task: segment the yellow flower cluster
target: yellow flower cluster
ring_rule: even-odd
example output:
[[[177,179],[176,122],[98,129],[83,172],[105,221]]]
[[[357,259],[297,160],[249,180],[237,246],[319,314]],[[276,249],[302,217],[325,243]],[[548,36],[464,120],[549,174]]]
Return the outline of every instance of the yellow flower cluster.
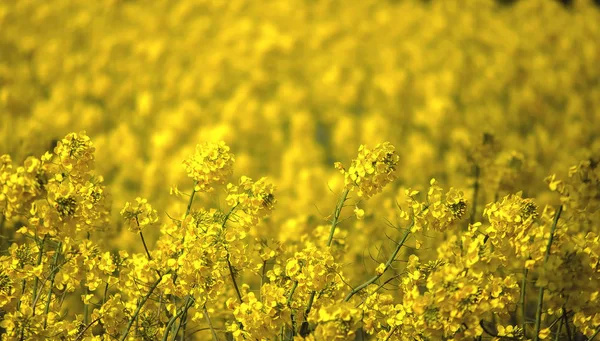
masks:
[[[399,161],[399,157],[395,152],[394,147],[388,142],[376,145],[372,151],[362,144],[359,148],[357,158],[353,160],[347,171],[340,162],[335,162],[335,167],[341,171],[344,175],[346,188],[352,190],[357,189],[358,196],[367,199],[380,192],[389,183],[395,179],[395,175],[396,167]]]
[[[156,223],[158,219],[157,213],[148,202],[147,200],[139,197],[136,200],[136,205],[129,202],[126,203],[124,208],[122,209],[120,213],[123,217],[127,223],[129,230],[136,232],[143,230],[147,226]]]
[[[196,181],[195,190],[203,192],[211,190],[213,184],[223,184],[231,174],[233,170],[234,156],[229,151],[229,147],[222,141],[218,143],[213,143],[207,142],[201,145],[197,145],[195,153],[184,161],[185,168],[189,176]]]
[[[266,284],[261,287],[260,301],[252,291],[243,296],[243,302],[239,303],[234,299],[228,300],[228,308],[233,310],[233,314],[237,323],[231,324],[228,328],[236,340],[241,340],[259,335],[263,338],[268,339],[277,339],[282,327],[289,322],[289,309],[287,305],[287,300],[284,289],[274,285]],[[238,326],[243,325],[243,329]]]
[[[321,251],[314,245],[309,244],[300,252],[295,253],[293,258],[289,259],[285,265],[285,275],[295,282],[298,282],[301,288],[305,287],[314,291],[320,291],[326,289],[327,286],[335,286],[339,269],[339,265],[335,263],[333,256],[327,250]]]
[[[334,304],[324,308],[319,309],[316,322],[318,326],[315,331],[314,340],[322,341],[329,340],[349,341],[354,340],[361,320],[361,311],[348,302],[342,302],[338,304]]]
[[[268,216],[273,209],[276,202],[274,194],[275,188],[273,184],[268,183],[264,177],[255,182],[246,176],[242,176],[238,185],[230,184],[227,185],[227,196],[226,200],[229,206],[237,208],[238,223],[244,226],[253,226],[257,224],[261,218]]]

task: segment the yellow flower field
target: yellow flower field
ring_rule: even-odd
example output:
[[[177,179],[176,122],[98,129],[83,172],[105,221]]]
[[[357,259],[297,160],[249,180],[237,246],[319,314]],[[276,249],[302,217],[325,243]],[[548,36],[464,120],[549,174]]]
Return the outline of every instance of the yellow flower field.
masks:
[[[345,2],[334,0],[157,0],[53,1],[9,0],[0,2],[0,340],[271,340],[276,341],[383,340],[537,340],[600,341],[600,7],[593,0],[368,0]]]

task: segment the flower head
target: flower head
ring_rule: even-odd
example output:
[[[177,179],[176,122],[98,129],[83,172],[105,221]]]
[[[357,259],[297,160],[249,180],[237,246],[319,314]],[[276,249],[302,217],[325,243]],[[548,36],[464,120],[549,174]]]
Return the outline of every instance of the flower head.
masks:
[[[183,161],[183,163],[189,176],[197,182],[195,189],[197,191],[206,192],[212,190],[212,184],[223,184],[233,171],[234,155],[228,151],[231,149],[222,141],[218,143],[208,142],[196,146],[195,153]]]
[[[65,138],[58,142],[56,147],[54,149],[54,153],[58,158],[60,163],[69,173],[71,177],[85,176],[90,170],[94,169],[94,155],[95,149],[89,136],[84,132],[79,133],[71,133],[65,136]]]
[[[395,152],[395,147],[388,142],[376,145],[372,150],[363,145],[359,147],[357,158],[353,160],[350,166],[347,170],[338,162],[334,166],[340,170],[345,177],[345,187],[351,190],[357,189],[358,196],[368,198],[380,192],[389,183],[395,179],[395,172],[399,157]]]
[[[139,196],[134,204],[127,202],[125,206],[120,213],[123,218],[127,221],[129,230],[135,232],[139,232],[145,227],[154,223],[158,222],[157,212],[151,206],[147,201],[147,199],[142,199]]]

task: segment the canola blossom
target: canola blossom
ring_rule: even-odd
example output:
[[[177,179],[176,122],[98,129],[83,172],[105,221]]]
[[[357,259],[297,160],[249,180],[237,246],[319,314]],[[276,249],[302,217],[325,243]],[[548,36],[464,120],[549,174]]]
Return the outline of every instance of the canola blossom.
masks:
[[[600,341],[600,53],[600,5],[591,0],[430,0],[340,2],[335,0],[213,1],[192,0],[24,1],[0,2],[0,340],[212,340],[333,341],[537,340]]]

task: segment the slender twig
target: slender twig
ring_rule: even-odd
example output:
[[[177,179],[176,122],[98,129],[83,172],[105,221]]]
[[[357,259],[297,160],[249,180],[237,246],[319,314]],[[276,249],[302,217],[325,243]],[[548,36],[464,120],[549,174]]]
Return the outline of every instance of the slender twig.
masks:
[[[139,235],[140,237],[145,251],[148,259],[150,262],[152,259],[152,258],[150,254],[149,250],[145,241],[145,239],[141,230],[140,228]]]
[[[384,341],[388,341],[390,338],[394,333],[397,329],[398,328],[396,325],[395,327],[391,329],[385,338]]]
[[[192,335],[202,331],[209,330],[211,329],[208,327],[195,327],[197,328],[192,331],[190,331],[190,332],[186,338],[189,339]],[[221,329],[216,329],[216,328],[213,330],[218,331],[224,331]]]
[[[183,219],[184,221],[185,219],[189,215],[192,206],[196,191],[196,185],[199,183],[195,179],[193,187],[186,209]],[[174,270],[173,279],[173,284],[175,284],[178,278],[178,276],[177,269]],[[183,245],[185,241],[185,230],[183,234],[182,232],[181,244]],[[175,254],[178,256],[183,252],[179,251]],[[151,260],[150,255],[146,249],[149,258]],[[145,243],[144,242],[144,247],[146,247]],[[172,295],[168,295],[169,298]],[[142,242],[143,240],[143,235],[142,237]]]
[[[594,333],[588,340],[589,341],[593,341],[596,336],[600,333],[600,327],[598,327]]]
[[[235,278],[235,273],[232,265],[230,261],[230,256],[231,256],[228,250],[226,249],[227,254],[226,257],[228,268],[237,297],[240,303],[242,303],[243,302],[241,294]],[[236,204],[231,208],[225,216],[222,224],[222,228],[225,228],[227,222],[238,204]]]
[[[307,320],[308,315],[314,302],[314,297],[315,299],[316,292],[313,291],[310,297],[309,296],[309,301],[305,310],[304,315],[304,320],[300,327],[299,335],[303,337],[307,336],[308,334],[309,328],[309,324]]]
[[[53,274],[55,274],[60,270],[61,266],[67,263],[68,263],[69,260],[65,260],[62,264],[51,269],[50,273],[47,278],[45,278],[41,285],[42,288],[44,287],[46,282],[51,278]],[[40,298],[41,298],[42,294],[42,289],[41,289],[40,289],[32,304],[32,306],[37,306],[37,303]],[[64,291],[63,294],[64,296]]]
[[[560,320],[560,322],[557,330],[555,336],[555,341],[558,341],[562,330],[562,325],[563,327],[564,320],[561,315]]]
[[[567,334],[568,340],[571,341],[572,341],[572,337],[571,330],[569,324],[569,322],[567,318],[566,314],[563,314],[563,318],[565,327]]]
[[[526,292],[526,287],[528,272],[528,270],[525,266],[523,274],[522,286],[521,290],[520,301],[522,317],[523,321],[522,322],[523,335],[526,336],[526,325],[527,327],[526,318],[526,306],[525,302]]]
[[[294,292],[298,286],[298,281],[295,281],[287,299],[287,305],[290,310],[292,327],[291,325],[291,335],[292,339],[294,338],[295,334],[296,323],[294,314],[292,310],[291,304]]]
[[[266,267],[267,261],[265,260],[263,260],[261,272],[260,282],[259,293],[259,301],[262,297],[262,288],[264,283],[264,279],[266,274]]]
[[[474,224],[476,219],[477,210],[477,206],[479,187],[480,168],[479,165],[475,164],[474,167],[474,178],[475,178],[473,186],[472,208],[472,211],[469,220],[470,224]]]
[[[148,259],[150,261],[152,261],[152,257],[151,256],[148,248],[143,235],[142,231],[140,229],[139,234]],[[157,269],[155,269],[155,271],[160,278],[162,276],[161,272]],[[136,219],[137,221],[137,216]],[[176,274],[175,275],[176,277]]]
[[[61,251],[62,245],[60,242],[57,246],[54,256],[53,260],[52,271],[51,275],[50,284],[47,296],[47,301],[45,307],[44,314],[44,318],[43,329],[46,329],[47,325],[47,321],[52,293],[53,288],[56,275],[58,271],[54,271],[57,267],[58,259]]]
[[[560,321],[562,322],[562,313],[561,316],[557,317],[548,327],[549,329],[553,328],[556,324],[557,323]]]
[[[534,341],[539,341],[539,333],[541,326],[541,319],[543,304],[544,288],[543,286],[539,288],[538,298],[536,316]],[[550,251],[558,221],[562,212],[563,208],[561,204],[557,210],[555,215],[551,229],[550,236],[548,241],[544,258],[544,264],[546,264],[550,255]]]
[[[183,220],[189,215],[191,210],[196,192],[196,187],[199,181],[194,180],[192,191],[189,197],[188,203],[186,209]],[[178,277],[178,269],[177,267],[172,271],[174,272],[172,278],[173,284],[176,284]],[[181,245],[183,246],[185,242],[185,235],[186,237],[185,231],[183,231],[181,241]],[[176,300],[172,296],[171,294],[167,294],[167,300],[172,298],[174,305]],[[176,258],[183,253],[183,251],[179,251],[176,254]],[[187,319],[187,309],[184,315]],[[181,326],[181,322],[177,329],[178,331]],[[157,272],[160,277],[160,273],[157,269]],[[174,330],[175,336],[177,332]],[[149,252],[147,257],[150,257]],[[176,319],[176,316],[171,317]],[[169,331],[166,331],[167,336]],[[175,326],[173,323],[173,330]],[[185,333],[185,326],[184,328],[184,335]],[[143,236],[142,239],[143,242]]]
[[[39,246],[39,251],[36,265],[38,266],[41,264],[43,253],[43,249],[44,245],[47,235],[44,235],[43,240],[39,243],[38,248]],[[37,292],[39,281],[39,279],[36,275],[34,279],[33,290],[33,296],[31,297],[37,297]],[[35,316],[35,307],[36,309],[35,302],[36,304],[35,299],[32,306],[32,316]]]
[[[24,323],[21,327],[19,341],[23,341],[24,339],[25,327]],[[24,295],[26,285],[26,281],[24,280],[22,280],[21,297]],[[19,302],[17,304],[17,311],[20,311],[20,306],[21,302],[19,299]]]
[[[21,290],[20,297],[23,297],[25,293],[26,285],[26,281],[24,278],[21,282]],[[22,302],[20,299],[17,303],[17,311],[20,311],[20,307]]]
[[[561,335],[563,325],[566,317],[567,317],[568,313],[567,313],[565,304],[563,304],[561,317],[559,317],[560,321],[558,328],[556,332],[555,340],[558,341],[559,339],[560,333]]]
[[[101,320],[100,316],[99,318],[97,318],[88,324],[86,326],[76,337],[75,341],[79,341],[83,339],[85,332],[92,326],[96,323]]]
[[[143,306],[157,287],[160,282],[161,282],[162,278],[162,276],[161,275],[154,283],[150,288],[149,291],[142,299],[138,304],[134,313],[130,319],[128,324],[123,334],[120,339],[120,341],[124,341],[126,339],[130,329],[140,312]]]
[[[500,336],[493,332],[487,329],[487,328],[485,325],[483,320],[480,320],[480,325],[485,333],[495,338],[500,338]],[[501,338],[503,339],[510,340],[521,340],[521,338],[515,337],[502,336]]]
[[[175,333],[174,337],[175,339],[175,337],[179,331],[180,328],[182,331],[180,338],[180,341],[184,341],[185,339],[186,330],[187,324],[187,318],[188,314],[187,313],[187,308],[186,310],[181,318],[181,320],[178,328]]]
[[[336,226],[337,226],[340,214],[348,195],[349,191],[349,189],[345,189],[341,197],[336,206],[334,213],[330,230],[330,232],[327,243],[327,246],[330,246],[332,242]]]
[[[346,201],[349,193],[349,189],[345,188],[341,196],[336,205],[331,223],[330,231],[327,243],[327,246],[330,247],[333,240],[334,233],[339,221],[339,217]],[[302,323],[300,333],[301,336],[305,336],[304,334],[308,332],[308,324],[306,320],[308,315],[311,311],[314,300],[316,293],[315,291],[312,291],[305,311],[304,316],[305,321]]]
[[[406,229],[403,235],[401,240],[397,244],[395,249],[385,264],[384,270],[380,273],[371,277],[371,278],[355,288],[348,294],[344,300],[346,302],[350,300],[353,296],[371,284],[375,282],[390,268],[392,264],[395,260],[400,250],[404,244],[411,232],[411,230],[415,223],[414,216],[412,221]],[[427,209],[428,206],[425,206],[421,212]]]
[[[196,191],[196,187],[198,183],[195,179],[192,192],[190,196],[184,217],[185,218],[189,215],[193,202]]]
[[[228,251],[227,257],[226,259],[230,275],[237,297],[240,303],[242,303],[243,302],[241,294],[235,278],[235,275],[233,267],[230,261],[230,255]]]
[[[108,290],[108,287],[109,285],[107,281],[105,284],[105,286],[103,294],[102,304],[103,306],[106,302],[106,298]]]
[[[174,324],[177,319],[186,312],[189,307],[191,307],[192,304],[194,300],[193,300],[192,296],[188,296],[184,305],[177,314],[173,315],[168,322],[166,326],[165,331],[163,335],[162,341],[167,341],[170,330]]]
[[[209,316],[208,311],[206,308],[205,304],[203,307],[203,312],[205,316],[207,322],[211,331],[214,341],[218,341],[218,338]]]
[[[89,316],[89,304],[85,303],[88,301],[87,296],[90,292],[88,287],[85,283],[83,284],[84,288],[85,300],[84,304],[83,315],[83,323],[87,325],[88,324]]]
[[[376,293],[377,292],[387,284],[393,280],[399,277],[400,277],[401,274],[397,274],[389,278],[380,285],[369,295],[359,304],[356,306],[357,308],[361,306],[366,301],[368,297]]]
[[[89,308],[88,299],[87,297],[90,293],[89,288],[87,285],[87,280],[82,282],[83,283],[85,298],[84,302],[83,321],[84,324],[87,325],[89,321]],[[87,241],[91,240],[90,239],[90,233],[88,230],[87,235]]]
[[[238,286],[236,281],[233,267],[230,261],[230,254],[227,249],[227,255],[226,259],[231,278],[238,298],[241,304],[242,302],[242,297]],[[227,212],[225,216],[222,224],[222,228],[225,228],[226,224],[236,208],[238,204],[236,204]],[[173,321],[172,326],[172,327],[176,326],[173,323],[181,316],[180,314],[179,314],[172,317]],[[187,306],[187,302],[184,306],[183,313],[187,315],[187,311],[191,305]],[[188,296],[188,299],[193,299],[191,296]],[[239,322],[240,327],[243,325]],[[178,325],[181,326],[181,323]],[[166,334],[168,335],[168,331]]]

